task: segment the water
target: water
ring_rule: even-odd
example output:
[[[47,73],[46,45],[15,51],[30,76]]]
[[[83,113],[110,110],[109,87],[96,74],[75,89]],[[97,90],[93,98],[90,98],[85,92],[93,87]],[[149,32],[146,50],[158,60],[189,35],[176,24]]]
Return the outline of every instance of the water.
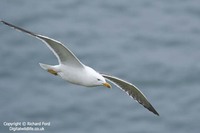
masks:
[[[199,60],[200,54],[200,25],[200,2],[197,0],[168,0],[164,1],[151,0],[142,0],[138,1],[134,0],[95,0],[91,1],[87,0],[33,1],[20,0],[16,1],[1,0],[0,9],[0,18],[5,20],[34,32],[49,36],[65,43],[67,47],[73,51],[83,63],[92,67],[101,72],[105,72],[127,80],[135,84],[147,97],[160,114],[160,118],[154,115],[130,98],[123,92],[115,87],[111,90],[102,87],[92,88],[83,87],[70,84],[42,70],[37,63],[41,62],[51,64],[56,64],[57,60],[45,45],[36,39],[14,30],[0,23],[0,60],[1,64],[0,71],[0,132],[6,133],[9,132],[8,127],[3,126],[3,122],[50,122],[51,126],[45,128],[44,132],[51,133],[73,133],[102,133],[113,132],[130,133],[134,132],[139,133],[167,133],[171,132],[178,133],[199,132],[200,128],[200,118],[199,114],[200,108],[198,101],[200,101],[200,73],[200,64]]]

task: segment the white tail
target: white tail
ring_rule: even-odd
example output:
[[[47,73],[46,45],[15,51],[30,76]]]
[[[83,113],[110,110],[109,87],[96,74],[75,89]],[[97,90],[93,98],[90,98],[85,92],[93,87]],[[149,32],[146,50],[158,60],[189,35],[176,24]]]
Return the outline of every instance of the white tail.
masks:
[[[52,68],[52,66],[51,65],[43,64],[44,63],[39,63],[39,64],[44,70],[49,71],[47,70]]]

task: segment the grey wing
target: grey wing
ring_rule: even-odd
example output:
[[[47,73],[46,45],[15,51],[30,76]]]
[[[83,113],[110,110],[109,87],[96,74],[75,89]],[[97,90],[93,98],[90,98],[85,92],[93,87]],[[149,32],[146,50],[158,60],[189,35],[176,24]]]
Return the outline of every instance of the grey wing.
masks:
[[[75,55],[67,48],[60,42],[51,38],[45,36],[39,35],[36,36],[41,39],[42,39],[43,43],[44,41],[46,45],[47,43],[47,45],[58,59],[59,63],[69,65],[71,65],[75,67],[83,67],[83,65]]]
[[[130,83],[128,82],[113,76],[108,75],[104,74],[102,74],[102,76],[110,81],[124,91],[130,96],[136,100],[146,108],[150,111],[159,116],[158,112],[154,109],[154,108],[149,102],[143,93],[136,87]]]
[[[82,67],[84,66],[74,54],[60,42],[51,38],[37,34],[34,33],[26,30],[22,28],[21,28],[9,23],[2,20],[1,21],[2,23],[20,31],[24,32],[41,40],[47,45],[57,58],[59,62],[60,63],[68,65],[70,65],[78,67]]]

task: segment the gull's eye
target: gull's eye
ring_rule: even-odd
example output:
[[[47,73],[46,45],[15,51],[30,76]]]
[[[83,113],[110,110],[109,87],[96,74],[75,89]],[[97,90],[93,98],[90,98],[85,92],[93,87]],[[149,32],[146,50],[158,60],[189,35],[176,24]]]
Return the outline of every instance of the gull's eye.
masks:
[[[100,81],[100,79],[96,79],[99,81]]]

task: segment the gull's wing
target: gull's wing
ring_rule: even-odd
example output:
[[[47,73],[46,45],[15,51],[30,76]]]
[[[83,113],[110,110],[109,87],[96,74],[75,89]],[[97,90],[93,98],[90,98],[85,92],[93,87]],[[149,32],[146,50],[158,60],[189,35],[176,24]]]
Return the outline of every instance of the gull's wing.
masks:
[[[84,67],[84,66],[74,54],[66,47],[60,42],[51,38],[37,34],[34,33],[26,30],[22,28],[21,28],[9,23],[2,20],[0,20],[0,22],[4,23],[4,24],[20,31],[24,32],[41,40],[47,45],[57,58],[59,62],[59,63],[67,65],[70,65],[76,67]]]
[[[130,96],[136,100],[146,108],[150,111],[159,116],[158,112],[154,109],[154,108],[149,102],[143,93],[136,87],[130,83],[128,82],[113,76],[108,75],[104,74],[102,74],[102,76],[110,81],[117,86],[122,90],[124,91]]]

